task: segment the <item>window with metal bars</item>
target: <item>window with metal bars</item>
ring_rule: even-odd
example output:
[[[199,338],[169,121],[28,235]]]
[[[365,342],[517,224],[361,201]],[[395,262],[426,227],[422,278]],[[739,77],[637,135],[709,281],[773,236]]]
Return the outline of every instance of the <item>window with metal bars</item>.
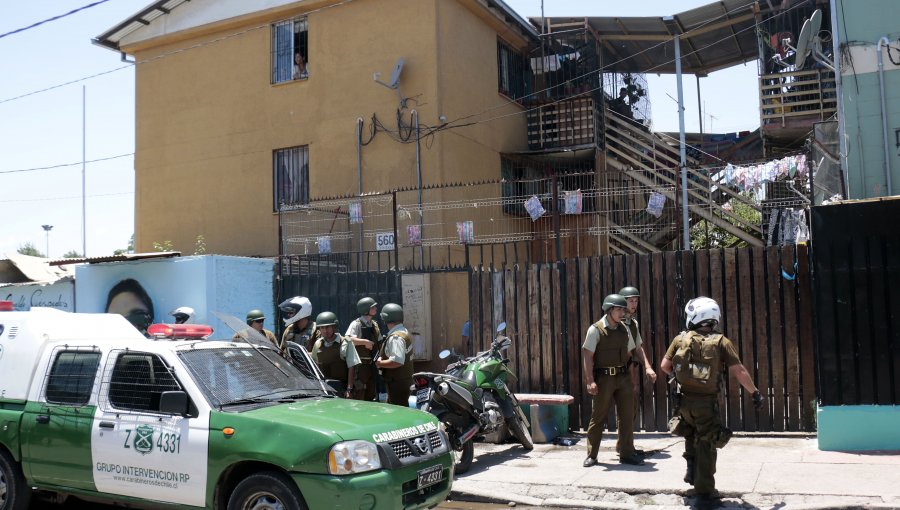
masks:
[[[290,206],[308,204],[309,200],[309,166],[308,146],[275,150],[273,154],[273,167],[275,188],[274,193],[274,208],[276,212],[284,206]]]
[[[272,75],[271,82],[275,84],[295,80],[307,79],[309,75],[308,32],[308,23],[307,18],[303,17],[279,22],[272,25]]]
[[[505,95],[514,100],[520,100],[525,97],[526,81],[526,75],[525,60],[522,55],[502,41],[498,40],[497,45],[498,71],[498,89],[500,93]]]
[[[49,403],[71,405],[86,405],[90,399],[99,364],[100,352],[77,352],[65,351],[57,354],[47,379],[46,392],[46,398]]]
[[[144,353],[124,352],[117,357],[110,379],[108,397],[109,403],[116,409],[147,412],[159,412],[159,407],[161,394],[166,391],[181,391],[182,389],[161,358],[154,354]]]

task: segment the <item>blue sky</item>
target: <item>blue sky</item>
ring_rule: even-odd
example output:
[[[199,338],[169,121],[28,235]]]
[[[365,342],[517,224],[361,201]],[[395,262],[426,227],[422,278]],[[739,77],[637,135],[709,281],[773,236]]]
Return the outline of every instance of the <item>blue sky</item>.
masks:
[[[134,70],[121,62],[118,54],[92,44],[89,40],[148,5],[150,0],[112,0],[67,17],[0,39],[0,68],[4,69],[0,83],[0,256],[30,241],[42,252],[46,251],[46,237],[42,224],[53,225],[49,235],[49,255],[55,258],[71,250],[82,252],[82,134],[84,130],[87,161],[134,153]],[[134,230],[134,181],[133,156],[86,164],[86,240],[88,256],[103,256],[125,247]],[[757,129],[758,119],[755,63],[716,72],[700,81],[707,114],[704,130],[722,132]],[[629,2],[614,2],[606,0],[545,0],[545,16],[665,16],[705,4],[707,0],[644,0]],[[0,33],[5,33],[89,4],[92,0],[29,0],[27,2],[0,2]],[[666,95],[677,96],[674,76],[648,76],[655,129],[670,131],[678,130],[676,103]],[[684,81],[687,131],[697,131],[698,123],[695,78],[687,75]],[[524,17],[540,16],[541,0],[505,0]],[[106,74],[44,92],[20,96],[100,73]],[[82,130],[82,89],[86,91],[86,123]],[[41,170],[32,169],[70,163],[78,165]]]

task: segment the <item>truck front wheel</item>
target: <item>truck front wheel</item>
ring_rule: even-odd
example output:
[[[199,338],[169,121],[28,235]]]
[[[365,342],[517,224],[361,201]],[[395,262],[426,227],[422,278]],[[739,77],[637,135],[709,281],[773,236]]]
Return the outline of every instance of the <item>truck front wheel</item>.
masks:
[[[0,448],[0,510],[25,510],[29,507],[31,496],[31,489],[26,484],[21,471],[17,463],[4,451]]]
[[[228,502],[227,510],[309,510],[295,484],[284,474],[272,471],[254,474],[247,477],[237,485]],[[5,507],[0,506],[0,510],[6,510]]]

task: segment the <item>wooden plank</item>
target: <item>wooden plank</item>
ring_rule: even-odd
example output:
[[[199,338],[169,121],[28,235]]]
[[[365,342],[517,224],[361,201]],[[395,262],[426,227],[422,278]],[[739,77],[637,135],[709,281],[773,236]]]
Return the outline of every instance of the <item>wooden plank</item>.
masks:
[[[516,309],[514,318],[517,335],[517,350],[510,358],[515,358],[516,375],[518,379],[517,384],[519,391],[524,391],[527,386],[529,347],[530,332],[529,327],[528,301],[526,272],[524,264],[514,264],[514,279],[515,294],[514,300]]]
[[[549,264],[540,264],[540,288],[541,296],[540,309],[541,325],[539,372],[540,381],[539,392],[544,393],[552,393],[551,384],[552,379],[553,341],[552,327],[554,321],[552,303],[553,299],[551,289],[552,269]]]
[[[800,360],[800,402],[801,431],[814,431],[816,427],[816,419],[817,401],[814,349],[813,312],[813,293],[810,269],[810,255],[808,245],[802,244],[797,246],[797,259],[798,265],[796,281],[799,287],[798,306],[798,336],[799,340],[798,353]]]
[[[779,246],[766,247],[767,271],[767,276],[769,331],[771,369],[772,391],[771,397],[772,405],[773,431],[784,431],[785,422],[784,417],[785,412],[784,359],[784,322],[782,313],[781,284],[782,279],[781,270],[781,255]]]
[[[562,377],[569,372],[563,370],[569,364],[563,357],[562,344],[567,340],[562,335],[562,325],[563,317],[568,311],[568,303],[562,302],[560,291],[560,279],[562,275],[558,264],[548,265],[550,276],[550,294],[551,298],[550,305],[551,330],[548,339],[548,347],[550,355],[545,360],[545,364],[549,359],[549,372],[545,372],[545,376],[548,380],[548,393],[560,393],[563,387]]]
[[[709,264],[709,250],[696,250],[694,253],[695,263],[696,293],[697,296],[708,296],[711,294],[710,289]]]
[[[738,299],[738,289],[735,282],[744,276],[738,271],[736,248],[724,249],[724,264],[725,290],[724,301],[720,302],[720,306],[724,323],[720,326],[721,330],[727,337],[735,342],[735,347],[740,353],[740,343],[734,339],[739,338],[738,333],[740,329],[740,310],[741,304]],[[727,426],[733,430],[745,430],[741,418],[741,409],[740,405],[741,393],[741,385],[731,377],[726,377],[725,407],[727,422]]]
[[[521,331],[518,329],[515,318],[516,314],[517,296],[515,292],[515,278],[516,272],[514,267],[505,267],[503,272],[504,276],[503,282],[504,288],[504,312],[503,317],[507,324],[507,330],[506,334],[510,337],[512,344],[510,350],[511,367],[516,375],[518,372],[518,364],[519,360],[512,361],[512,358],[518,358],[518,355],[513,355],[513,352],[517,354],[522,351],[521,344]],[[517,383],[513,385],[513,391],[519,391]]]
[[[785,382],[786,392],[785,402],[786,410],[787,431],[800,431],[800,408],[801,404],[799,392],[799,364],[797,304],[797,277],[795,263],[797,254],[795,245],[785,245],[782,249],[781,269],[788,274],[791,278],[782,278],[783,319],[785,326],[785,350],[786,378]]]
[[[701,295],[698,291],[694,264],[695,256],[695,252],[688,250],[683,250],[678,253],[681,260],[681,272],[683,276],[682,282],[681,295],[678,301],[686,304],[688,300]]]
[[[664,303],[662,308],[661,325],[665,333],[665,337],[670,340],[683,330],[683,311],[684,303],[678,302],[676,284],[680,276],[676,271],[676,252],[662,252],[662,260],[660,261],[663,286],[657,292],[663,297]],[[667,421],[673,410],[669,409],[657,419],[663,418]],[[658,421],[658,426],[661,431],[665,424]]]
[[[530,264],[528,270],[528,295],[527,299],[529,324],[529,339],[528,354],[529,362],[527,391],[532,392],[539,392],[540,382],[539,378],[540,348],[540,326],[542,319],[540,312],[539,291],[539,265],[535,264]]]
[[[480,272],[482,295],[482,324],[481,331],[476,343],[478,351],[486,350],[488,345],[493,336],[493,317],[492,313],[493,307],[492,282],[492,276],[489,266],[482,266]]]
[[[752,375],[755,371],[757,361],[754,347],[753,326],[755,318],[752,294],[752,248],[740,248],[737,252],[737,263],[741,276],[735,283],[738,287],[739,319],[738,337],[736,343],[737,352],[740,354],[742,363]],[[752,399],[749,392],[743,392],[742,409],[743,431],[758,431],[757,416],[753,409]]]
[[[871,236],[866,239],[868,254],[868,271],[869,309],[874,358],[872,366],[873,372],[875,394],[874,403],[882,405],[893,404],[891,397],[891,379],[890,368],[891,358],[890,325],[887,319],[890,315],[886,284],[887,277],[885,263],[884,238]]]
[[[884,248],[886,273],[885,284],[886,284],[885,299],[890,307],[885,317],[891,317],[892,321],[888,321],[891,325],[888,337],[891,344],[891,362],[889,374],[894,386],[890,390],[891,400],[894,405],[900,404],[900,356],[897,351],[900,347],[900,327],[895,326],[896,318],[900,317],[900,260],[896,255],[900,250],[900,236],[885,236],[885,244]]]
[[[853,240],[848,237],[843,244],[833,244],[832,257],[834,292],[832,297],[835,302],[837,351],[838,355],[838,372],[840,395],[840,405],[857,405],[861,403],[858,390],[859,382],[859,367],[857,361],[857,340],[855,330],[855,314],[853,270],[851,257]]]
[[[649,299],[645,303],[643,316],[647,322],[645,328],[650,327],[652,337],[661,339],[656,348],[657,359],[661,360],[665,351],[658,345],[664,343],[667,347],[671,340],[667,335],[667,331],[664,325],[665,309],[666,305],[663,291],[665,283],[662,252],[657,252],[643,256],[647,258],[647,270],[650,276],[649,293]],[[661,376],[657,378],[653,411],[654,427],[657,431],[662,430],[669,417],[669,388],[665,377]]]
[[[852,318],[854,334],[853,341],[857,347],[856,361],[858,370],[858,382],[857,389],[859,397],[859,404],[870,405],[875,403],[875,373],[872,331],[872,301],[870,297],[871,283],[868,264],[868,248],[865,238],[854,238],[851,243],[851,252],[852,262],[850,266],[852,273],[853,313]]]
[[[597,257],[578,259],[578,285],[576,289],[578,304],[578,321],[575,325],[575,343],[577,355],[577,379],[571,393],[575,398],[575,402],[578,407],[578,414],[574,415],[570,423],[581,423],[581,417],[589,413],[591,409],[584,407],[585,384],[582,363],[581,347],[588,327],[591,323],[591,302],[592,296],[591,291],[592,283],[590,266],[596,261]]]
[[[568,293],[567,300],[562,303],[565,308],[568,329],[567,334],[560,337],[567,347],[567,356],[564,360],[565,364],[561,373],[566,378],[564,387],[560,390],[571,395],[573,390],[579,387],[580,346],[578,331],[579,331],[579,303],[581,296],[578,287],[579,259],[570,259],[566,261],[566,275],[565,287]]]
[[[770,383],[770,373],[769,340],[771,336],[768,325],[768,294],[766,288],[766,275],[767,269],[765,249],[760,246],[751,248],[753,272],[753,294],[754,334],[757,365],[754,379],[757,386],[766,399],[766,405],[757,414],[758,430],[767,432],[772,430]]]

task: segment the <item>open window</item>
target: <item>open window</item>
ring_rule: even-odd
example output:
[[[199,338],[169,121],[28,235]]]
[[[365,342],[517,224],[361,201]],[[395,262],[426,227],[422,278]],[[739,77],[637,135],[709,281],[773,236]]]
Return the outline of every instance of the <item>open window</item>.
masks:
[[[275,188],[274,204],[275,212],[284,206],[291,206],[309,204],[309,163],[308,146],[275,150],[273,154],[273,167]]]
[[[275,84],[290,81],[307,79],[309,75],[308,36],[308,25],[307,18],[303,17],[279,22],[272,25],[272,83]]]
[[[519,101],[523,99],[526,94],[526,63],[524,57],[513,48],[502,41],[498,39],[497,46],[498,72],[498,91],[511,99]]]

